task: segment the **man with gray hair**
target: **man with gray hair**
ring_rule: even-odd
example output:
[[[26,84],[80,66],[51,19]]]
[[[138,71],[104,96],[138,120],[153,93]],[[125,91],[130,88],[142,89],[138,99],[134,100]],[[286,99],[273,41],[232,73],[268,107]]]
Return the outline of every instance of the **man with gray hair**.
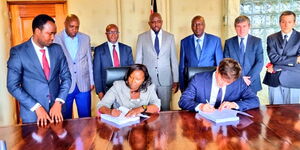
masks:
[[[240,63],[242,68],[242,76],[245,82],[252,90],[255,93],[262,89],[260,77],[260,73],[262,69],[263,65],[263,53],[262,42],[260,38],[254,36],[249,34],[250,26],[250,21],[248,17],[243,15],[236,18],[234,24],[237,35],[225,41],[224,52],[224,57],[228,57],[234,59]]]

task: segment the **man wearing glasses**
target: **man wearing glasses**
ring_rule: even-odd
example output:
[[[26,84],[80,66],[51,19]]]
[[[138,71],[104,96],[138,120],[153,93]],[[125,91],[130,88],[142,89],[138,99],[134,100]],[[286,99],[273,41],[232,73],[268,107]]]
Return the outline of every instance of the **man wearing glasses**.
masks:
[[[106,33],[105,33],[108,40],[108,41],[103,43],[95,48],[94,55],[93,68],[94,80],[95,84],[96,92],[100,100],[101,100],[107,90],[105,85],[106,75],[106,69],[110,67],[114,67],[129,66],[133,64],[134,64],[131,47],[119,42],[118,43],[119,31],[117,25],[113,24],[109,24],[106,28]]]

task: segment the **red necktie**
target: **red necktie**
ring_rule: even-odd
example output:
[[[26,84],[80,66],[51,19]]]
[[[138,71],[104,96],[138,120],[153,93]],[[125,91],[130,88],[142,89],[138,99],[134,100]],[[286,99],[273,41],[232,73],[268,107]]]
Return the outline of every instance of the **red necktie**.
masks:
[[[115,47],[117,46],[115,45],[113,45],[113,55],[114,67],[119,67],[120,65],[120,64],[117,52]]]
[[[46,59],[45,49],[41,49],[40,52],[42,52],[43,56],[42,54],[42,61],[43,69],[46,79],[49,80],[50,70],[49,64],[47,58]]]

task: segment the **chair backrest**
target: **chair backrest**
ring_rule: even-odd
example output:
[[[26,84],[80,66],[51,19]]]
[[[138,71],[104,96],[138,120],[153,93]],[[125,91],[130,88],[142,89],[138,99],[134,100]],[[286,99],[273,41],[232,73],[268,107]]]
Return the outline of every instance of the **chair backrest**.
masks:
[[[185,77],[187,78],[185,79],[189,79],[186,81],[190,81],[193,76],[198,73],[204,72],[208,72],[216,70],[216,67],[214,66],[212,67],[188,67],[186,73]]]
[[[111,67],[106,69],[106,87],[107,91],[110,87],[112,87],[114,81],[121,80],[123,80],[129,68],[130,67],[125,66],[127,67]]]

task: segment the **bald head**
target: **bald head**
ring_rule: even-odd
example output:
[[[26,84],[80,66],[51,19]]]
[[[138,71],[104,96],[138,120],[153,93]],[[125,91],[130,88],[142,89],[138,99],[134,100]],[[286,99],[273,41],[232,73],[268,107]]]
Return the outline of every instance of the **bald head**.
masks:
[[[162,26],[163,21],[162,20],[161,15],[158,13],[152,13],[149,18],[149,22],[148,23],[151,29],[155,32],[159,32]]]
[[[79,19],[75,14],[71,14],[67,16],[64,23],[65,25],[65,30],[68,36],[72,38],[75,37],[79,30],[79,26],[80,24]]]
[[[106,29],[106,33],[110,31],[110,29],[115,28],[117,32],[118,30],[118,26],[114,24],[111,24],[107,25]]]

